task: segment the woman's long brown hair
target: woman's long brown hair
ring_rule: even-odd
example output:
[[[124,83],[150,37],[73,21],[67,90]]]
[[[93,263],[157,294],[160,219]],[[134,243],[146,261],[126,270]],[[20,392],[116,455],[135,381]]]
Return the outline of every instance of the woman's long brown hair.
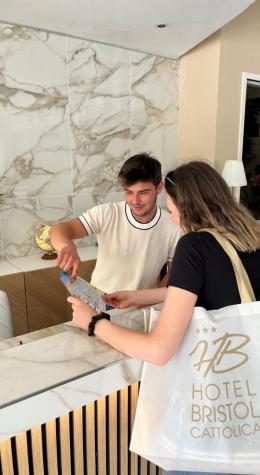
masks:
[[[226,183],[219,173],[212,167],[205,162],[201,161],[192,161],[177,168],[167,174],[165,181],[165,188],[167,193],[172,199],[179,211],[180,215],[180,224],[185,232],[197,231],[204,228],[212,228],[217,230],[233,244],[237,250],[244,251],[253,251],[260,247],[260,226],[246,208],[236,202],[232,196],[231,192]]]

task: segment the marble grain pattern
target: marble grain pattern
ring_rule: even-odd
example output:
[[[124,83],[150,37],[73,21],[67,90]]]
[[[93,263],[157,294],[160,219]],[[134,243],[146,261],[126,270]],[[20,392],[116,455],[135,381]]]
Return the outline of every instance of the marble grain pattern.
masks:
[[[130,55],[128,51],[91,42],[68,39],[69,98],[71,117],[72,146],[74,173],[74,192],[87,194],[91,192],[96,193],[105,193],[117,189],[117,173],[125,159],[129,156],[130,150]]]
[[[132,154],[143,151],[147,151],[153,154],[161,161],[163,173],[174,167],[176,150],[176,145],[178,90],[178,61],[173,61],[159,57],[135,52],[131,52],[131,150]]]
[[[178,61],[171,60],[86,41],[56,35],[21,27],[0,25],[0,193],[5,193],[4,203],[0,205],[1,230],[0,235],[0,255],[7,259],[37,254],[33,239],[37,227],[44,223],[49,223],[78,216],[79,207],[83,210],[83,199],[88,207],[111,200],[121,200],[120,189],[117,179],[118,170],[131,154],[146,151],[153,152],[162,163],[164,172],[174,166],[178,101]],[[88,238],[83,240],[80,245],[93,245],[94,241]],[[21,231],[17,237],[17,226]]]
[[[49,331],[43,330],[41,340],[39,331],[36,339],[25,336],[26,344],[21,346],[12,347],[1,351],[0,368],[1,389],[0,394],[0,407],[10,404],[38,393],[60,385],[69,381],[94,372],[122,360],[125,356],[97,338],[88,337],[87,333],[72,325],[65,325],[65,330],[60,332],[61,326],[57,329],[57,333],[53,330]],[[132,310],[122,311],[114,310],[112,319],[127,327],[135,329],[143,329],[144,325],[143,311],[139,310]]]
[[[32,332],[22,335],[8,339],[0,341],[0,351],[7,350],[11,348],[18,347],[18,346],[27,344],[50,336],[71,330],[71,326],[75,326],[71,321],[66,323],[57,325],[40,330]]]
[[[3,243],[3,247],[4,257],[9,260],[22,256],[42,254],[42,250],[38,249],[35,243],[35,234],[37,229],[43,224],[50,224],[54,222],[66,220],[72,218],[72,196],[59,196],[54,197],[47,196],[29,197],[25,197],[13,199],[7,199],[2,207],[1,217],[2,221]]]
[[[19,27],[1,26],[0,31],[1,85],[0,119],[1,131],[1,160],[4,164],[4,174],[9,197],[17,197],[47,195],[57,194],[57,186],[65,193],[71,193],[69,145],[67,79],[66,53],[65,42],[63,38],[48,34]]]

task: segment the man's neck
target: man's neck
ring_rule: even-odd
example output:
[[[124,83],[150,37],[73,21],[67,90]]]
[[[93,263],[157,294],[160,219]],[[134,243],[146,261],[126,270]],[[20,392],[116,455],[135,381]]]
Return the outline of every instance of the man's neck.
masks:
[[[137,222],[145,224],[146,223],[150,222],[155,217],[157,210],[157,205],[155,205],[153,209],[147,214],[143,216],[136,216],[134,212],[131,210],[132,215]]]

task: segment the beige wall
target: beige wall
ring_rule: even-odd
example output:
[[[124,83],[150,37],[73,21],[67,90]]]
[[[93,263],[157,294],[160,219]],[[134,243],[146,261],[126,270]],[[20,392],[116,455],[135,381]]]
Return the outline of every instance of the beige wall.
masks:
[[[218,32],[193,49],[181,59],[179,74],[179,118],[177,136],[177,161],[181,162],[195,156],[205,157],[214,163],[215,155],[216,127],[217,111],[218,85],[220,46],[220,36]]]
[[[221,172],[225,159],[238,159],[238,145],[242,72],[244,71],[260,75],[260,0],[256,0],[254,4],[237,18],[224,27],[218,32],[192,50],[181,59],[180,66],[180,105],[177,150],[177,158],[179,163],[184,161],[194,156],[199,156],[210,160]]]

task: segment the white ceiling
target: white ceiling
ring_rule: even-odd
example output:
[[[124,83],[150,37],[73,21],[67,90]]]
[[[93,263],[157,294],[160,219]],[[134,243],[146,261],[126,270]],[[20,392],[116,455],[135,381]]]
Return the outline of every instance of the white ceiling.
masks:
[[[194,46],[217,30],[238,15],[256,0],[0,0],[0,21],[7,23],[12,23],[91,40],[118,46],[129,49],[137,50],[173,58],[178,58]],[[157,28],[156,25],[166,23],[166,28]]]

